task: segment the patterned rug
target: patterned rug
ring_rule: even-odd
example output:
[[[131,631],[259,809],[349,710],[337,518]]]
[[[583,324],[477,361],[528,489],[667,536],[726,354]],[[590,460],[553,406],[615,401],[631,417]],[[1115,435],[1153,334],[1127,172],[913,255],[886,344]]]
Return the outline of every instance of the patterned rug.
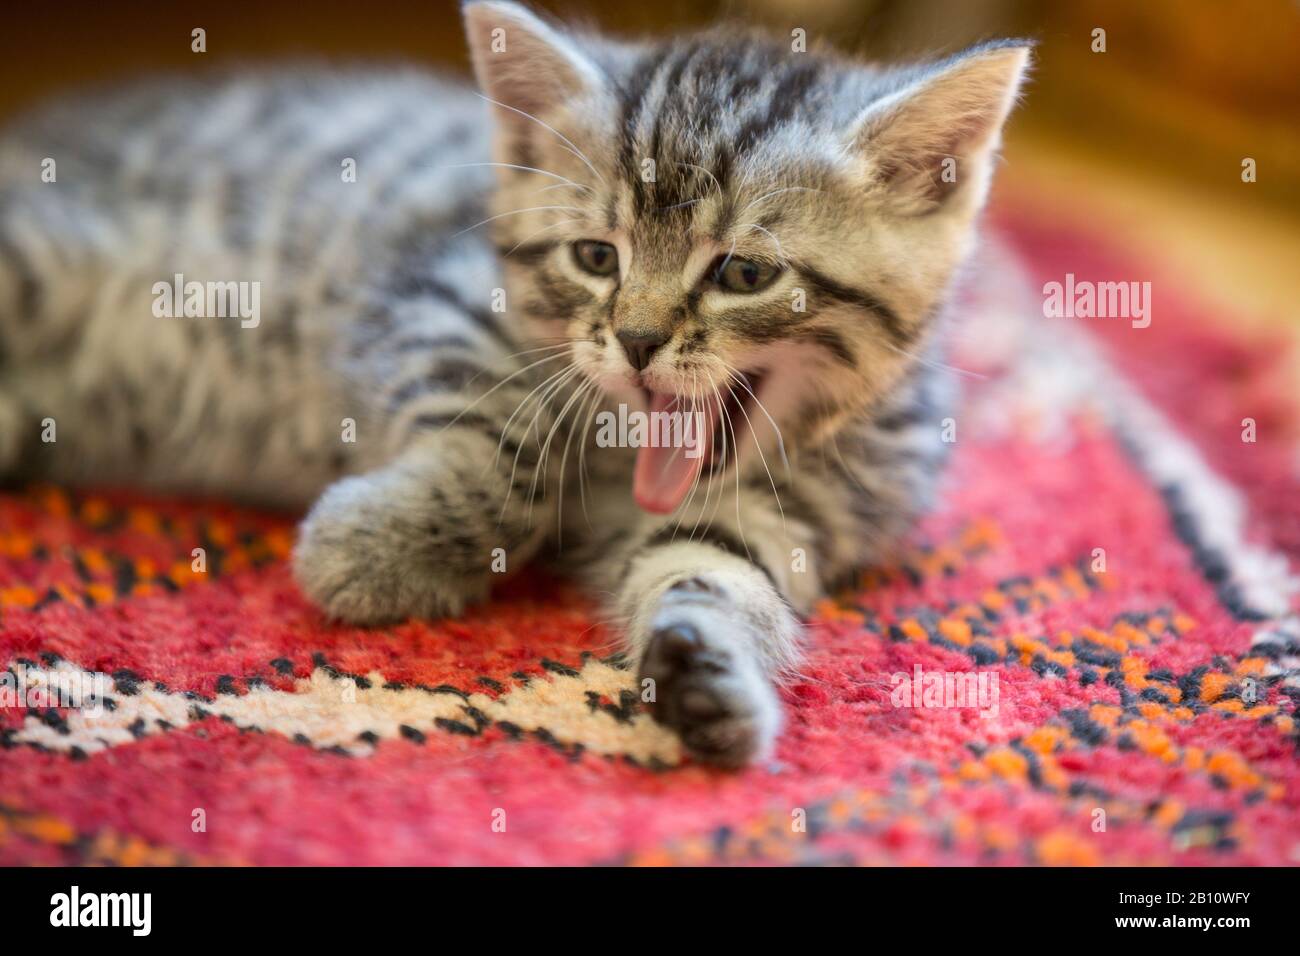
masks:
[[[991,252],[996,287],[970,296],[964,345],[949,361],[970,373],[942,507],[925,521],[894,564],[865,570],[857,586],[818,608],[803,676],[787,689],[788,728],[772,761],[740,773],[716,772],[687,762],[675,738],[642,714],[632,676],[591,606],[566,584],[531,573],[466,618],[372,631],[326,626],[295,590],[286,565],[294,520],[223,505],[37,486],[0,496],[0,662],[11,669],[0,717],[0,863],[235,864],[684,864],[737,863],[992,864],[1300,864],[1300,767],[1297,763],[1300,639],[1292,574],[1300,557],[1300,426],[1278,341],[1244,341],[1165,276],[1086,236],[1004,212],[995,224],[1020,257]],[[1044,319],[1042,282],[1151,278],[1151,326],[1120,319]],[[109,690],[99,715],[44,705],[40,689],[97,678]]]

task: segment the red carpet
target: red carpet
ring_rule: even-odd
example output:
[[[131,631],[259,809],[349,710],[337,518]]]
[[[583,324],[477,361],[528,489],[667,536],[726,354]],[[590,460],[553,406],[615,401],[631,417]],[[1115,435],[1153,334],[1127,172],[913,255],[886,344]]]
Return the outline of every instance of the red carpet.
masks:
[[[1037,357],[973,347],[950,360],[988,375],[970,383],[944,499],[894,566],[864,572],[859,588],[825,604],[816,617],[806,670],[787,692],[788,727],[773,762],[733,775],[688,764],[670,734],[647,721],[591,607],[566,587],[533,574],[466,619],[369,631],[326,626],[297,593],[286,567],[294,521],[219,505],[37,488],[0,497],[0,661],[28,676],[99,671],[111,679],[110,708],[94,720],[72,710],[0,706],[0,863],[419,864],[751,863],[1050,864],[1300,864],[1296,595],[1287,578],[1300,559],[1299,432],[1273,343],[1245,344],[1120,253],[1028,222],[1003,222],[1037,278],[1153,279],[1155,310],[1151,328],[1133,329],[1126,320],[1066,320],[1177,429],[1164,433],[1122,402],[1098,413],[1075,397],[1006,399]],[[894,674],[911,676],[996,674],[998,697],[981,707],[936,706],[922,694],[897,707]],[[1222,527],[1206,480],[1160,448],[1178,435],[1240,494],[1240,526]],[[1040,297],[991,303],[1037,327]],[[1241,419],[1254,418],[1259,440],[1243,444]],[[192,549],[205,549],[207,571],[191,571]]]

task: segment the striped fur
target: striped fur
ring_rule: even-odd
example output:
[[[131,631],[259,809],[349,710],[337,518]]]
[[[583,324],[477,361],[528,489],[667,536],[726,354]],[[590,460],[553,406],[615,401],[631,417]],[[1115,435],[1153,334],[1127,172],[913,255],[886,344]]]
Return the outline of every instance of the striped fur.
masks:
[[[456,612],[534,556],[575,569],[606,595],[641,666],[647,703],[697,757],[731,767],[763,755],[781,724],[775,686],[798,662],[799,615],[850,569],[881,556],[926,505],[946,447],[941,433],[952,381],[940,368],[947,286],[972,241],[1000,132],[1027,59],[1024,45],[996,44],[929,66],[884,71],[726,31],[636,46],[568,33],[510,2],[467,4],[469,44],[484,97],[416,71],[303,69],[157,82],[46,107],[0,134],[0,472],[67,482],[138,483],[296,507],[311,504],[294,560],[303,590],[331,616],[366,625]],[[638,511],[631,498],[632,451],[595,446],[591,424],[598,410],[644,403],[644,389],[706,398],[744,391],[740,370],[758,387],[731,417],[725,464],[667,518]],[[186,280],[260,283],[261,319],[252,328],[226,317],[157,318],[150,305],[155,283]],[[719,256],[748,260],[779,270],[769,288],[731,293],[710,279]],[[606,241],[618,251],[618,273],[600,278],[579,268],[573,242]],[[638,377],[619,342],[631,330],[665,341]],[[58,163],[55,182],[41,181],[44,159]],[[944,159],[956,160],[955,184],[939,174]]]

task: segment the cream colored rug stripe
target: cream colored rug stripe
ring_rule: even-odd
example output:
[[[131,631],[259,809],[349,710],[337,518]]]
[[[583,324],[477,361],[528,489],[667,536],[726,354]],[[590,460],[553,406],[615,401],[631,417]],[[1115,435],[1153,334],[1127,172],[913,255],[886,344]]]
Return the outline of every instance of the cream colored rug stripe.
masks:
[[[95,753],[212,716],[227,719],[237,726],[305,740],[318,749],[339,748],[360,757],[374,752],[373,742],[456,730],[439,720],[478,729],[483,719],[525,732],[542,731],[556,742],[602,755],[627,756],[641,763],[677,764],[681,759],[677,737],[639,711],[624,720],[591,705],[588,692],[617,701],[622,691],[634,689],[632,674],[591,658],[575,676],[549,673],[524,683],[495,698],[476,692],[468,697],[409,688],[389,689],[379,671],[367,675],[370,687],[359,687],[354,679],[317,667],[309,678],[296,680],[293,692],[258,685],[241,695],[219,694],[211,702],[195,700],[142,681],[136,694],[110,693],[112,706],[64,710],[60,719],[30,713],[9,739],[14,743],[36,745],[53,751]],[[46,668],[14,662],[9,671],[23,674],[25,700],[40,699],[35,691],[73,684],[114,686],[109,675],[85,671],[64,660]]]

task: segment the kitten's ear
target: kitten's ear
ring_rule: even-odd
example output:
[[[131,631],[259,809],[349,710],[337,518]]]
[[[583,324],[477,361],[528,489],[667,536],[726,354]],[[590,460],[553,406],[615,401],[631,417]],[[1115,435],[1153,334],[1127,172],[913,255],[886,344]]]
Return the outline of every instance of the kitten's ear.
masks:
[[[572,39],[523,6],[506,0],[476,0],[466,4],[463,10],[470,53],[477,80],[484,94],[507,112],[515,110],[536,116],[566,102],[570,102],[602,87],[602,73],[595,63],[581,51]]]
[[[915,214],[929,212],[960,193],[977,207],[985,196],[1002,127],[1015,102],[1030,61],[1031,43],[1016,41],[978,48],[954,58],[932,72],[921,75],[896,92],[875,103],[857,120],[852,135],[853,150],[864,160],[872,183],[884,186],[889,200],[900,212]]]

